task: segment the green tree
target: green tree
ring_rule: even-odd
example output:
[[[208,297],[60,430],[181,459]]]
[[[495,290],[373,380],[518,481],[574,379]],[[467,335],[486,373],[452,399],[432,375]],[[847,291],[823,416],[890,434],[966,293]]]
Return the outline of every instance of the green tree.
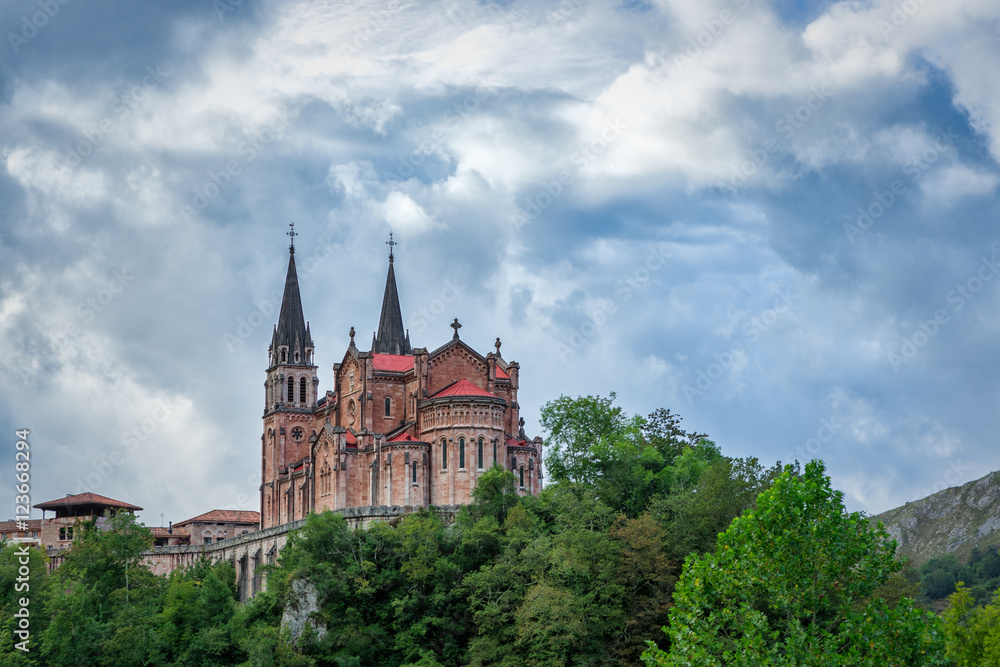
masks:
[[[679,484],[693,484],[707,465],[721,456],[717,447],[702,434],[688,433],[679,427],[680,418],[661,408],[647,418],[627,415],[622,408],[612,405],[616,395],[612,392],[607,398],[588,396],[573,399],[563,396],[543,406],[541,424],[548,431],[546,464],[550,479],[555,483],[576,484],[595,489],[599,497],[609,506],[633,518],[645,511],[654,496],[668,493]]]
[[[943,637],[938,619],[904,599],[891,609],[882,599],[873,599],[859,612],[852,607],[857,600],[867,597],[902,566],[894,558],[895,544],[881,527],[872,527],[862,514],[845,512],[841,492],[832,490],[821,461],[812,461],[799,478],[790,465],[757,500],[756,507],[735,520],[719,538],[714,552],[688,556],[675,593],[668,631],[671,642],[669,654],[651,644],[642,656],[648,665],[786,665],[917,666],[945,664]]]
[[[162,589],[162,579],[153,576],[141,561],[141,553],[153,543],[150,532],[129,513],[101,520],[101,526],[92,521],[77,524],[78,537],[50,579],[47,612],[52,620],[42,634],[42,654],[48,664],[71,665],[89,665],[102,664],[102,659],[109,647],[122,646],[122,632],[128,634],[130,625],[114,622],[118,613],[147,619],[145,614],[135,612],[148,610],[148,605],[155,602]],[[124,658],[119,664],[130,664]]]
[[[942,614],[946,636],[948,656],[957,667],[1000,667],[1000,590],[996,594],[992,604],[977,608],[972,595],[962,582],[958,582],[957,591],[949,597],[949,606]]]
[[[0,667],[43,664],[40,658],[40,637],[48,623],[46,611],[48,590],[48,564],[46,555],[39,549],[3,541],[0,545]],[[20,612],[22,599],[28,599],[28,652],[17,649],[14,645],[22,641],[14,632],[19,629],[19,619],[13,615]],[[27,567],[27,577],[23,575],[22,567]]]

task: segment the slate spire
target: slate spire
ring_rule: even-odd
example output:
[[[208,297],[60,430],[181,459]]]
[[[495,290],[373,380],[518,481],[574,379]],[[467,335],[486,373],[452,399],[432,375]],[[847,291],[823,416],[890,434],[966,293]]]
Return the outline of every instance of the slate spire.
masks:
[[[294,245],[289,248],[290,255],[281,307],[277,325],[273,334],[271,348],[276,349],[280,346],[288,346],[289,352],[293,355],[297,351],[305,358],[306,347],[313,347],[310,330],[304,319],[298,283],[294,254]]]
[[[390,246],[389,265],[379,325],[373,345],[373,352],[400,355],[407,355],[411,354],[408,332],[404,328],[394,272],[394,259],[392,248],[399,244],[390,238]]]

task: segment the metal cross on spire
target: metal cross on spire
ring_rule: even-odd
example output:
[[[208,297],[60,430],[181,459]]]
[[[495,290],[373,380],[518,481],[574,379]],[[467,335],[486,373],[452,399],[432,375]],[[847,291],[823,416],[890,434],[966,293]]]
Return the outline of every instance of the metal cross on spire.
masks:
[[[458,339],[459,335],[458,330],[463,326],[459,322],[458,318],[455,318],[453,322],[450,326],[454,329],[453,339]]]
[[[395,242],[393,239],[393,233],[394,232],[390,231],[390,237],[389,241],[385,242],[390,248],[389,259],[391,263],[394,259],[393,251],[394,247],[399,245],[399,242]]]
[[[289,223],[290,231],[285,233],[290,237],[290,252],[294,254],[294,237],[300,235],[294,231],[294,222]]]

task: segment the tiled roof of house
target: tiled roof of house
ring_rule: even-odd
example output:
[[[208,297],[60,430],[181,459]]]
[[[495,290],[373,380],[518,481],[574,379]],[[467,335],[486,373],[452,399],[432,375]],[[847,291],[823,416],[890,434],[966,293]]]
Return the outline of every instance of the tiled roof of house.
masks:
[[[154,537],[189,537],[189,534],[187,530],[174,526],[172,530],[168,527],[151,527],[150,530]]]
[[[432,396],[431,398],[454,396],[483,396],[496,398],[494,395],[481,388],[467,380],[463,379],[449,385]]]
[[[422,442],[414,438],[409,433],[405,431],[393,437],[388,439],[387,442]]]
[[[31,531],[36,531],[41,529],[41,519],[30,519],[23,522],[28,526],[24,529],[18,528],[16,521],[0,521],[0,531],[5,532],[23,532],[24,530]]]
[[[414,365],[414,357],[409,355],[402,355],[375,353],[373,356],[373,368],[376,370],[400,372],[404,372],[412,369]]]
[[[83,505],[95,505],[113,508],[122,508],[137,511],[141,511],[143,508],[127,503],[89,492],[79,494],[70,495],[63,498],[34,505],[35,508],[46,510],[53,510],[61,507],[65,507]]]
[[[226,510],[216,509],[181,522],[175,523],[174,526],[183,526],[194,522],[211,523],[230,523],[259,524],[260,520],[260,515],[258,511],[242,510]]]

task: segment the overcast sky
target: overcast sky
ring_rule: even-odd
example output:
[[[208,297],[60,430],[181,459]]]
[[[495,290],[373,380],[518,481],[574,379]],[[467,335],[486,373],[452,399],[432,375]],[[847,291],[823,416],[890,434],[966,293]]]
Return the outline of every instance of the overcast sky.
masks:
[[[521,362],[520,402],[530,437],[540,433],[540,406],[560,395],[616,394],[630,414],[667,406],[734,456],[757,456],[765,463],[822,457],[851,509],[879,512],[999,468],[1000,229],[996,194],[1000,177],[1000,5],[994,0],[886,0],[800,3],[787,0],[330,2],[7,0],[0,10],[0,362],[1,520],[13,515],[14,429],[31,428],[32,504],[88,490],[140,505],[148,526],[218,508],[257,508],[266,352],[287,264],[287,225],[294,219],[302,300],[316,345],[322,391],[332,387],[332,365],[343,358],[352,325],[366,349],[380,311],[390,227],[398,239],[396,270],[404,318],[414,345],[433,349],[449,340],[454,316],[465,340],[485,354],[499,335],[504,358]]]

